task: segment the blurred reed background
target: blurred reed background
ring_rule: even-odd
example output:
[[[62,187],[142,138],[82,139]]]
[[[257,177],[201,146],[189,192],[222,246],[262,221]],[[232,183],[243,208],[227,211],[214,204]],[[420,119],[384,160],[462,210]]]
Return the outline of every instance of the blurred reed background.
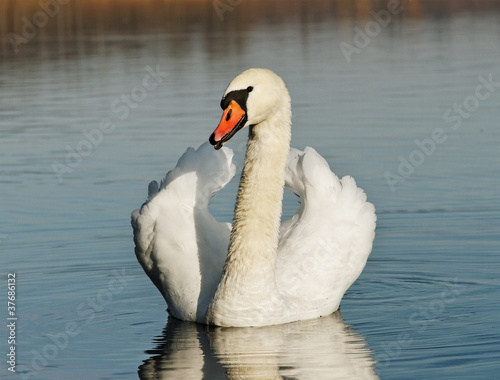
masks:
[[[227,44],[242,43],[246,32],[259,24],[283,24],[306,25],[311,22],[335,20],[342,21],[370,19],[372,9],[386,9],[391,0],[124,0],[0,0],[0,56],[4,59],[15,57],[31,57],[54,51],[53,47],[46,49],[47,43],[57,43],[59,47],[58,54],[90,53],[105,36],[151,34],[180,34],[194,31],[203,32],[206,38],[207,49],[211,46],[210,36],[214,33],[230,33],[232,37]],[[500,2],[496,0],[400,0],[403,10],[396,17],[401,20],[417,20],[423,18],[448,18],[464,12],[485,13],[500,11]],[[182,40],[178,48],[182,50]]]

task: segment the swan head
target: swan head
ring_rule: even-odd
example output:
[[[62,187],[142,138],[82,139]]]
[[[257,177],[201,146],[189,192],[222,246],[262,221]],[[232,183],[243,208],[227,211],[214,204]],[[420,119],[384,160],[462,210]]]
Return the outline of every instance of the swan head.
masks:
[[[219,124],[208,140],[214,145],[215,149],[219,149],[228,141],[241,129],[247,126],[255,126],[267,120],[280,113],[289,119],[291,118],[290,96],[283,81],[278,75],[267,69],[255,68],[245,71],[232,80],[227,88],[221,100],[221,107],[223,110],[223,114]]]

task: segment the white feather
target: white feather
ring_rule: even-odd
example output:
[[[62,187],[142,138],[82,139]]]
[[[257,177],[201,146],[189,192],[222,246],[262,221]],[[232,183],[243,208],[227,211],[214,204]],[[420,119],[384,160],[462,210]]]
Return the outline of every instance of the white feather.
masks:
[[[161,185],[158,193],[151,194],[151,189],[154,185],[149,185],[149,199],[141,208],[132,212],[132,222],[137,258],[146,273],[161,292],[167,302],[171,315],[182,320],[203,322],[208,305],[212,298],[219,281],[226,254],[230,232],[230,224],[217,222],[208,210],[208,202],[213,193],[226,185],[235,174],[235,167],[231,162],[233,154],[231,150],[226,148],[216,151],[206,142],[196,150],[189,148],[179,160],[176,167],[167,174]]]

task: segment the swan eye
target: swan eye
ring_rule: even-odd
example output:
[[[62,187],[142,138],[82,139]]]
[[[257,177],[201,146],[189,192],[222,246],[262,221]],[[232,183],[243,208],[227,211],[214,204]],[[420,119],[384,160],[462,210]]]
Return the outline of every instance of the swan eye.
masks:
[[[247,88],[247,92],[250,92],[254,89],[252,88],[254,87],[250,86],[248,87]]]

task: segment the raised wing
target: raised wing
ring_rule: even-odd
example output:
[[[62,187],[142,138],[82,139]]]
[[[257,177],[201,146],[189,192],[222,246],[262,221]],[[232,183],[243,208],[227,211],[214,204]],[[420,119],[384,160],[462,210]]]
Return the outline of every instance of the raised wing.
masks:
[[[174,169],[168,172],[159,186],[156,181],[150,183],[148,191],[149,195],[147,200],[140,209],[132,212],[132,226],[134,231],[135,251],[138,260],[146,273],[162,294],[167,302],[170,314],[183,320],[203,322],[206,310],[220,279],[221,271],[226,257],[231,227],[226,223],[218,223],[208,211],[208,202],[213,193],[225,186],[235,174],[235,167],[232,163],[233,152],[226,147],[216,151],[208,142],[203,144],[197,149],[190,148],[182,155]]]
[[[365,265],[372,248],[376,219],[374,206],[366,200],[366,196],[363,190],[357,187],[353,177],[347,176],[340,180],[330,169],[326,161],[313,149],[308,147],[303,152],[292,148],[289,156],[286,179],[286,186],[300,196],[301,204],[296,214],[282,225],[281,230],[276,269],[277,285],[290,309],[303,315],[308,313],[312,317],[329,314],[337,309],[345,292],[358,277]]]

